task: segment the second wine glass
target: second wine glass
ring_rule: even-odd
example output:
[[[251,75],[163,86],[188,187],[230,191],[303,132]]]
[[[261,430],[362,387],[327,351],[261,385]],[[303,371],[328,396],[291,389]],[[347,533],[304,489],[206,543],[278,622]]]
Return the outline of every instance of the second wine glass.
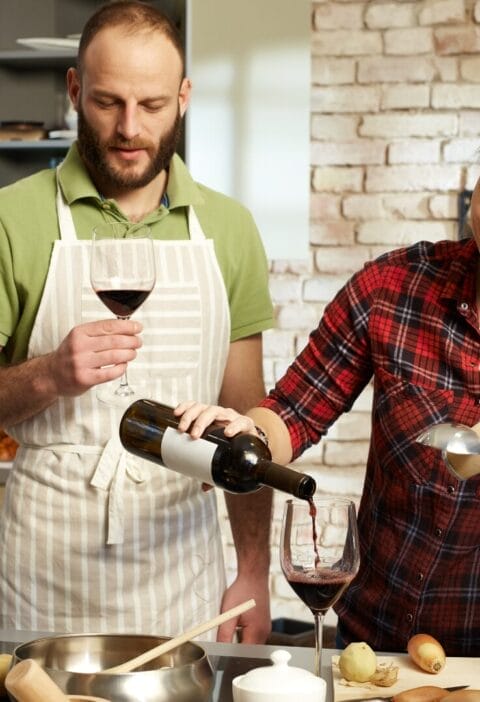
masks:
[[[284,509],[280,550],[280,557],[282,570],[287,580],[294,591],[313,613],[315,622],[315,657],[314,672],[319,677],[321,673],[321,658],[323,618],[327,611],[337,601],[353,579],[358,571],[360,560],[355,505],[350,500],[331,498],[309,500],[287,500]]]
[[[145,225],[134,224],[126,222],[104,222],[93,229],[90,276],[93,289],[105,306],[119,319],[129,319],[132,315],[148,297],[155,285],[155,268],[153,243],[149,227]],[[98,398],[109,404],[122,406],[141,396],[128,383],[126,369],[118,386],[113,390],[109,387],[98,387],[97,394]]]

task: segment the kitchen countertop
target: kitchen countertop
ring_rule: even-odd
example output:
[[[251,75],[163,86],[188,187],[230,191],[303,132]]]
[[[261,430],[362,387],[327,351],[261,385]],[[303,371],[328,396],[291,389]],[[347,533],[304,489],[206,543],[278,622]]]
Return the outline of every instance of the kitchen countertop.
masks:
[[[220,643],[199,641],[200,645],[206,650],[212,666],[216,672],[214,688],[211,697],[211,702],[232,702],[231,681],[235,676],[242,674],[253,668],[269,664],[269,657],[272,652],[280,648],[289,652],[292,656],[289,665],[300,667],[313,672],[314,649],[305,647],[274,646],[268,645],[226,644]],[[17,645],[49,634],[42,632],[21,631],[0,629],[0,652],[12,652]],[[329,649],[324,649],[322,657],[322,675],[327,683],[327,693],[326,702],[332,702],[332,681],[330,665],[331,656],[339,652]]]
[[[333,702],[334,678],[337,686],[337,697],[338,701],[354,698],[361,702],[367,697],[374,699],[378,696],[386,698],[403,690],[423,685],[438,685],[442,687],[453,685],[467,685],[475,689],[480,689],[480,677],[479,658],[462,658],[448,657],[446,668],[433,678],[413,664],[407,654],[398,654],[377,653],[379,664],[393,662],[400,667],[399,681],[390,688],[377,688],[378,692],[357,687],[338,687],[339,679],[338,669],[332,674],[332,657],[339,654],[338,650],[324,649],[322,653],[322,676],[327,684],[326,702]],[[233,702],[232,691],[232,679],[254,668],[271,664],[268,657],[277,649],[287,650],[291,655],[290,665],[313,671],[314,657],[314,648],[271,645],[228,644],[198,641],[206,651],[215,674],[214,688],[208,702]],[[0,629],[0,652],[12,652],[17,645],[49,634],[42,632],[7,630]]]

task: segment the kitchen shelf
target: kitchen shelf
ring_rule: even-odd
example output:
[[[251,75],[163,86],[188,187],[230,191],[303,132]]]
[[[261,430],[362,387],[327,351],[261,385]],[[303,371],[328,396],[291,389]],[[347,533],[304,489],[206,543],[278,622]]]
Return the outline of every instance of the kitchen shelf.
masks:
[[[17,70],[22,68],[30,70],[35,69],[42,70],[46,68],[60,68],[67,67],[75,63],[77,52],[69,49],[41,50],[34,50],[30,49],[22,50],[14,49],[16,50],[0,50],[0,65],[9,66]]]
[[[0,151],[11,151],[26,150],[30,151],[35,150],[58,151],[64,151],[70,147],[73,142],[73,139],[43,139],[41,140],[16,140],[0,141]]]
[[[22,121],[43,122],[46,130],[62,128],[61,119],[65,102],[65,74],[68,67],[75,65],[77,50],[72,48],[34,49],[15,46],[17,47],[0,49],[0,102],[2,106],[0,117],[1,121]],[[45,139],[29,140],[0,140],[0,188],[19,179],[56,164],[65,154],[72,143],[73,139]],[[0,8],[0,21],[8,19]]]

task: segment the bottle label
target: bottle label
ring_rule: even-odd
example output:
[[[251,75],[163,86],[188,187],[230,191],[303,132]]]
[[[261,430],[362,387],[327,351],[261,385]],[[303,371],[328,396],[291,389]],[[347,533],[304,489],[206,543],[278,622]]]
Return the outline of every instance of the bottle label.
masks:
[[[213,485],[211,466],[214,454],[218,445],[203,439],[192,439],[189,434],[180,432],[173,428],[167,427],[162,438],[161,449],[162,460],[165,466],[184,475],[208,484]]]

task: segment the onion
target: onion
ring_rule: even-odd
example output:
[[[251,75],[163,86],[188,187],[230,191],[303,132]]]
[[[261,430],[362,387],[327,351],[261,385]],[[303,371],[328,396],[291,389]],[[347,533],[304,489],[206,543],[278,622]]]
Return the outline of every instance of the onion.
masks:
[[[407,649],[408,653],[415,664],[419,666],[424,671],[435,674],[440,672],[445,666],[446,658],[444,650],[442,646],[436,639],[429,635],[420,633],[411,637],[408,642]]]

